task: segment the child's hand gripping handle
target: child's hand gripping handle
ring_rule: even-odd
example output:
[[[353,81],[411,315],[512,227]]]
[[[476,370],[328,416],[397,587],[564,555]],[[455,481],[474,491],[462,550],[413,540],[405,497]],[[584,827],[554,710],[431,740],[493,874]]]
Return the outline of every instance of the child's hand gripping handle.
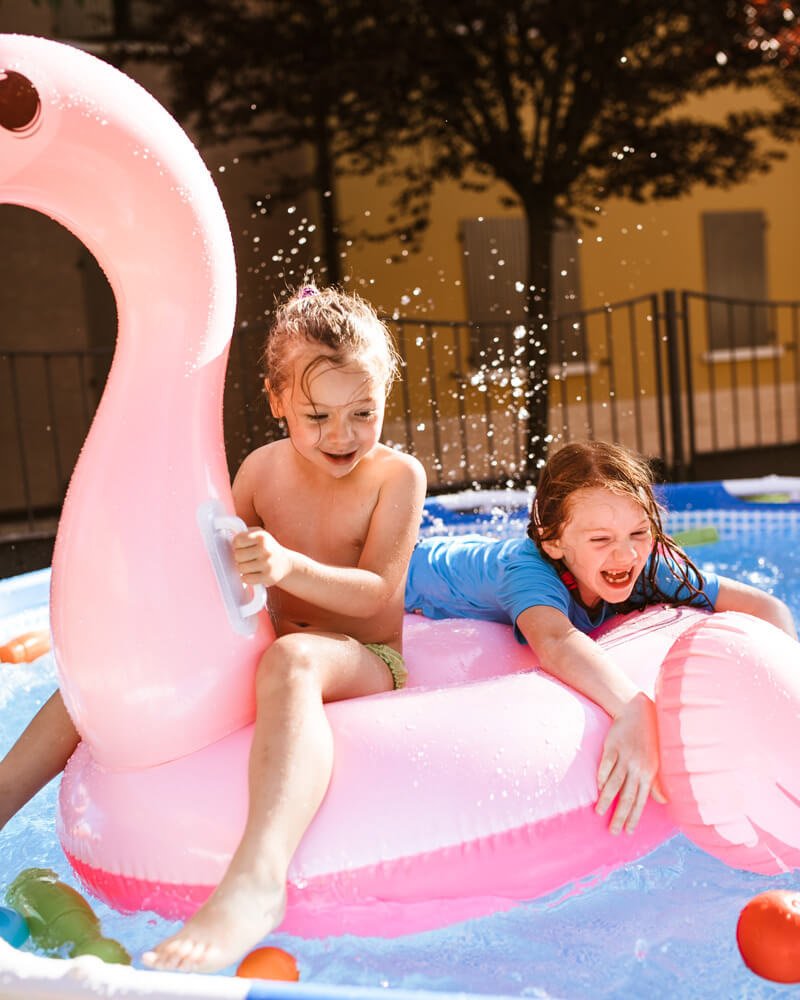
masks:
[[[243,619],[256,614],[264,608],[266,603],[266,588],[260,584],[251,584],[253,594],[252,599],[245,604],[239,606],[239,613]],[[240,518],[234,515],[219,515],[214,518],[214,527],[216,531],[233,535],[249,530],[247,524]]]
[[[201,503],[197,510],[197,520],[231,626],[237,632],[244,635],[253,635],[257,628],[257,614],[264,608],[266,601],[266,588],[261,585],[253,585],[252,598],[244,601],[245,588],[234,559],[230,539],[232,535],[247,530],[247,525],[239,518],[228,513],[218,498]]]

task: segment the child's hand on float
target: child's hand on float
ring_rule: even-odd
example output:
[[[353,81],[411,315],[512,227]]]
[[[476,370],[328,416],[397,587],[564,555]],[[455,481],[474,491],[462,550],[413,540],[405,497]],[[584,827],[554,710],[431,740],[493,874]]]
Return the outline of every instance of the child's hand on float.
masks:
[[[617,834],[624,830],[630,834],[635,830],[649,796],[662,803],[667,801],[657,777],[659,761],[655,704],[645,694],[639,693],[627,703],[621,713],[613,720],[606,738],[597,776],[599,791],[596,812],[603,816],[618,795],[617,803],[609,828],[612,833]]]
[[[262,529],[252,528],[238,534],[233,538],[233,552],[237,567],[243,582],[251,585],[258,584],[268,587],[279,584],[292,570],[291,551],[282,546],[272,535]]]

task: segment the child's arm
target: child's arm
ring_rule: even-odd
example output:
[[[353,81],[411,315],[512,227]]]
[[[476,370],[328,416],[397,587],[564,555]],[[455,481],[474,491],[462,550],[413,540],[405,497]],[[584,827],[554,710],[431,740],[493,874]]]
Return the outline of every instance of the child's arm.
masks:
[[[306,555],[283,546],[267,531],[257,528],[234,537],[234,553],[243,579],[247,584],[260,583],[267,587],[275,585],[301,599],[322,608],[351,617],[369,618],[379,611],[397,592],[407,571],[410,554],[417,539],[426,487],[425,472],[415,458],[398,454],[387,462],[387,474],[381,486],[378,500],[371,516],[366,540],[357,567],[334,566],[321,563]],[[237,513],[247,520],[246,500],[236,500]]]
[[[596,703],[610,715],[613,721],[606,738],[598,770],[599,795],[595,811],[605,814],[615,797],[620,796],[609,827],[612,833],[634,832],[649,795],[663,803],[665,799],[657,779],[659,760],[655,707],[651,699],[642,693],[596,642],[578,630],[560,610],[545,606],[534,606],[523,611],[516,620],[517,626],[538,658],[543,669]]]
[[[60,693],[57,689],[39,710],[0,764],[0,828],[42,788],[53,778],[62,771],[78,744],[80,738],[65,707]]]
[[[798,638],[794,621],[788,607],[778,598],[752,586],[724,577],[719,577],[719,590],[714,608],[715,612],[734,611],[746,613],[762,619],[776,626],[794,638]]]
[[[254,459],[255,453],[251,453],[243,461],[233,481],[232,488],[232,495],[236,515],[248,525],[260,524],[260,519],[255,508],[254,500],[255,492],[255,479],[257,475],[257,465]]]

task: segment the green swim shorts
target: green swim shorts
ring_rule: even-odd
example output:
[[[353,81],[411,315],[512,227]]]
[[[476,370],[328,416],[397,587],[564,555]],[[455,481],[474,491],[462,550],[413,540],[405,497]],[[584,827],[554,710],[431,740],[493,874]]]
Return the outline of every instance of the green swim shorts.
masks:
[[[392,676],[395,690],[402,689],[406,685],[408,674],[402,655],[398,651],[384,643],[364,643],[365,647],[369,649],[383,661],[387,666]]]

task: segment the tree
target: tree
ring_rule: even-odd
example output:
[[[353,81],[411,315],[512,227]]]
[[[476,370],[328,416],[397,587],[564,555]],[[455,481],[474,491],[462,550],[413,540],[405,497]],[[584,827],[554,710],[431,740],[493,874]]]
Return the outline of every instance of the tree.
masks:
[[[534,465],[545,458],[548,403],[547,366],[551,312],[550,266],[554,229],[561,220],[589,223],[599,202],[614,195],[638,201],[681,196],[698,184],[727,187],[768,169],[783,152],[770,139],[789,141],[797,137],[800,120],[790,94],[777,88],[767,102],[764,89],[781,69],[779,60],[765,58],[763,19],[778,9],[783,27],[788,23],[785,0],[735,0],[706,4],[691,0],[584,0],[571,6],[542,0],[295,0],[169,0],[161,5],[167,37],[176,42],[180,61],[173,76],[179,113],[194,114],[202,132],[220,140],[252,142],[252,155],[268,156],[301,144],[315,150],[311,172],[280,180],[284,196],[314,187],[319,192],[330,279],[338,280],[336,180],[345,172],[373,172],[395,186],[395,210],[378,236],[395,235],[417,247],[428,223],[437,183],[451,179],[479,190],[501,182],[503,201],[519,207],[528,225],[527,332],[519,360],[527,372],[528,455]],[[738,93],[740,108],[711,121],[698,102],[686,102],[725,88]]]
[[[424,145],[426,156],[390,169],[401,192],[397,200],[399,227],[412,242],[425,230],[436,182],[447,179],[466,181],[479,188],[502,182],[505,202],[519,206],[526,220],[528,243],[528,336],[521,346],[528,373],[529,459],[540,464],[546,455],[548,327],[552,312],[550,269],[553,233],[560,218],[590,224],[597,203],[613,195],[640,201],[681,196],[698,184],[727,187],[765,170],[784,153],[766,138],[795,139],[800,123],[787,93],[767,103],[763,89],[779,68],[767,59],[760,44],[752,45],[752,7],[743,3],[654,2],[650,0],[585,0],[572,6],[535,0],[444,0],[434,5],[422,0],[407,0],[399,6],[393,33],[403,54],[384,72],[385,85],[404,95],[408,114],[400,140],[405,144]],[[736,90],[741,106],[717,120],[709,120],[700,103],[685,102],[724,88]]]
[[[766,61],[775,61],[783,68],[795,65],[800,54],[800,26],[794,4],[788,0],[752,0],[752,4],[747,9],[746,14],[749,30],[747,44],[751,49],[759,48]]]
[[[204,0],[167,0],[154,8],[154,33],[167,42],[174,109],[178,117],[190,123],[204,141],[236,144],[247,157],[279,163],[281,154],[305,148],[309,153],[309,170],[275,175],[270,179],[276,200],[293,200],[311,191],[318,197],[322,252],[328,279],[335,284],[341,280],[340,251],[343,234],[337,199],[338,178],[344,173],[366,173],[385,160],[389,135],[376,120],[376,104],[370,78],[370,63],[380,62],[381,52],[387,58],[392,43],[373,20],[371,5],[350,0]],[[379,108],[382,119],[389,113],[387,107]]]

